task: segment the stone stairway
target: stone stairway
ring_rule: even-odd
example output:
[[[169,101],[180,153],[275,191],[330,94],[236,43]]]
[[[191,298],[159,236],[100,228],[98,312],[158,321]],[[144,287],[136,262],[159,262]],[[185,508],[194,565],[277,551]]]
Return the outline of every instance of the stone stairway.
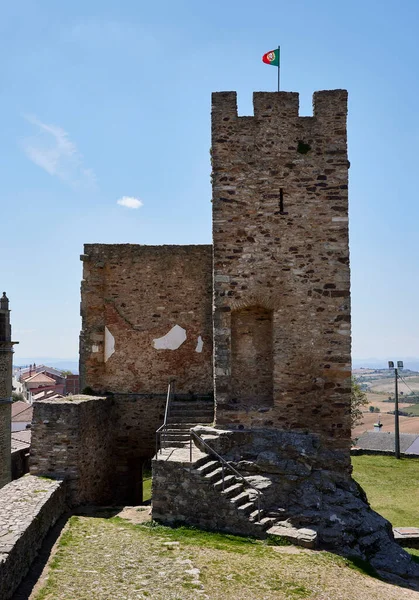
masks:
[[[167,428],[163,437],[165,447],[182,447],[189,443],[190,436],[188,431],[197,425],[209,425],[213,423],[214,417],[214,404],[213,400],[204,400],[200,399],[194,400],[184,400],[175,398],[171,404],[167,424]]]
[[[186,430],[186,440],[174,440],[172,445],[163,447],[153,460],[153,519],[166,525],[187,524],[203,529],[262,538],[277,536],[294,544],[315,549],[317,542],[317,533],[313,530],[294,525],[287,519],[284,509],[276,509],[267,513],[261,508],[259,519],[257,491],[249,486],[211,451],[207,450],[195,439],[192,445],[192,462],[189,445],[190,434]],[[222,474],[224,464],[224,485]],[[179,429],[184,425],[180,422]]]
[[[265,516],[262,508],[260,511],[260,520],[259,516],[257,492],[251,488],[246,486],[234,473],[229,472],[228,468],[224,468],[224,483],[222,475],[222,463],[213,455],[208,454],[203,457],[199,458],[194,464],[193,472],[208,484],[211,484],[215,491],[219,493],[222,500],[229,503],[236,513],[238,517],[248,521],[248,533],[260,537],[266,537],[266,531],[274,525],[276,518]]]

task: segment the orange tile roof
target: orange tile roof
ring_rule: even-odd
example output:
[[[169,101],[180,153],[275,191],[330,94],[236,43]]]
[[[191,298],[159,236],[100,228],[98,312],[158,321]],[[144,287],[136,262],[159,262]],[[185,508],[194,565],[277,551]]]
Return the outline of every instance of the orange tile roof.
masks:
[[[43,373],[38,373],[33,375],[25,380],[26,383],[30,383],[49,384],[53,385],[57,382],[54,379],[48,376]]]
[[[33,407],[29,404],[25,402],[21,401],[13,402],[11,406],[12,414],[12,421],[17,422],[32,422]]]

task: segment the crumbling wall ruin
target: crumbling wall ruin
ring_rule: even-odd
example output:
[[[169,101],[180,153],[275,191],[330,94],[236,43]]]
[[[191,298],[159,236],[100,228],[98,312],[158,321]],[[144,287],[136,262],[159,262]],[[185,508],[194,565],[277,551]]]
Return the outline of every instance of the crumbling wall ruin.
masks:
[[[125,244],[117,245],[87,244],[82,258],[84,267],[81,294],[82,330],[80,344],[80,363],[81,389],[88,387],[99,392],[146,393],[165,393],[169,380],[175,378],[177,392],[209,393],[213,390],[212,369],[212,246],[145,246]]]

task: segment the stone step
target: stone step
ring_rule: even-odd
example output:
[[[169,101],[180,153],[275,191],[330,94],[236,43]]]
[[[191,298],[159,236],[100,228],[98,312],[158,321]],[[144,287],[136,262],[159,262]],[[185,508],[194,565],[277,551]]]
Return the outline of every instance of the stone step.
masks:
[[[199,458],[195,463],[195,470],[198,470],[199,467],[203,466],[213,460],[213,459],[210,455],[206,455],[204,456]]]
[[[217,468],[205,474],[205,479],[210,482],[213,483],[213,482],[218,480],[222,473],[222,469],[220,465]],[[216,464],[219,465],[219,463]]]
[[[201,408],[210,409],[214,410],[214,402],[210,401],[181,401],[177,400],[172,402],[170,406],[170,410],[177,408]]]
[[[204,475],[210,472],[219,467],[219,462],[214,460],[210,460],[205,462],[202,466],[197,467],[196,470],[199,474]]]
[[[170,422],[170,419],[167,423],[167,426],[171,429],[183,429],[188,430],[196,426],[196,424],[194,423],[182,422],[180,423]]]
[[[247,491],[241,491],[239,494],[234,496],[230,498],[230,501],[237,506],[239,506],[248,502],[249,502],[250,499]],[[243,488],[243,484],[241,484],[242,486]]]
[[[175,405],[177,406],[172,406],[170,409],[169,414],[171,414],[175,412],[182,412],[189,413],[200,412],[205,413],[209,412],[213,413],[214,412],[214,408],[213,406],[191,405],[193,406],[187,405]]]
[[[315,530],[307,528],[297,528],[292,526],[286,521],[282,521],[276,523],[265,532],[269,535],[276,536],[286,539],[292,543],[292,544],[312,549],[317,546],[317,533]]]
[[[236,495],[243,490],[243,483],[235,483],[221,492],[222,495],[228,498],[230,498]]]
[[[224,480],[224,489],[236,482],[236,476],[231,474],[227,475],[225,475]],[[220,479],[214,483],[214,488],[218,491],[222,491],[223,489],[223,482],[222,478]],[[228,472],[226,469],[224,473]]]
[[[259,512],[257,508],[257,502],[258,501],[254,502],[254,507],[255,505],[256,509],[252,511],[249,515],[249,519],[252,521],[256,521],[257,522],[259,518]],[[262,508],[260,512],[261,520],[265,515],[263,509]],[[272,519],[272,523],[275,522],[275,519],[270,518]]]
[[[203,423],[212,424],[214,419],[213,414],[207,413],[200,413],[179,413],[174,415],[170,415],[167,421],[167,424],[176,423],[191,423],[193,427],[198,424]]]
[[[270,517],[262,517],[260,521],[257,520],[253,522],[255,526],[263,531],[269,532],[269,528],[275,523],[275,519],[274,519]]]
[[[190,424],[192,428],[198,424],[209,424],[213,422],[213,417],[199,414],[195,415],[184,415],[180,414],[178,415],[170,416],[168,420],[168,425],[172,426],[175,424]]]
[[[166,443],[179,442],[186,443],[190,440],[188,435],[185,436],[181,435],[167,435],[161,438],[163,439],[161,440],[163,444]]]
[[[172,441],[162,442],[161,448],[182,448],[185,446],[186,442],[180,441],[170,440]]]
[[[238,507],[238,511],[243,514],[248,515],[248,516],[254,511],[255,505],[253,501],[249,501],[244,504],[242,504],[239,506]]]

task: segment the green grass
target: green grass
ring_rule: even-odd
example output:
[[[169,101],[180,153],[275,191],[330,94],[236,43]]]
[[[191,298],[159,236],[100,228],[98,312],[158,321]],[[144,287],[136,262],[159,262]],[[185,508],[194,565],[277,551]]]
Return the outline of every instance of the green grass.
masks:
[[[353,472],[353,477],[364,489],[372,508],[390,521],[394,527],[419,527],[419,459],[397,459],[391,456],[352,456]]]
[[[419,404],[416,404],[404,409],[403,406],[399,407],[400,410],[416,417],[419,416]],[[406,398],[406,401],[408,401],[408,398]]]
[[[144,470],[143,475],[143,502],[149,501],[151,498],[152,479],[152,475],[151,471],[148,470]]]
[[[225,600],[226,596],[231,600],[297,600],[306,598],[322,600],[380,600],[384,597],[389,600],[398,600],[397,590],[375,579],[365,578],[365,566],[325,552],[316,552],[283,547],[273,548],[268,542],[237,536],[206,532],[187,527],[171,528],[155,524],[134,524],[118,517],[105,518],[80,516],[71,518],[58,544],[57,552],[49,563],[48,579],[35,596],[36,600],[102,600],[125,598],[131,600],[149,597],[159,600],[191,600],[198,597],[197,591],[214,600]],[[179,544],[166,544],[175,541]]]

